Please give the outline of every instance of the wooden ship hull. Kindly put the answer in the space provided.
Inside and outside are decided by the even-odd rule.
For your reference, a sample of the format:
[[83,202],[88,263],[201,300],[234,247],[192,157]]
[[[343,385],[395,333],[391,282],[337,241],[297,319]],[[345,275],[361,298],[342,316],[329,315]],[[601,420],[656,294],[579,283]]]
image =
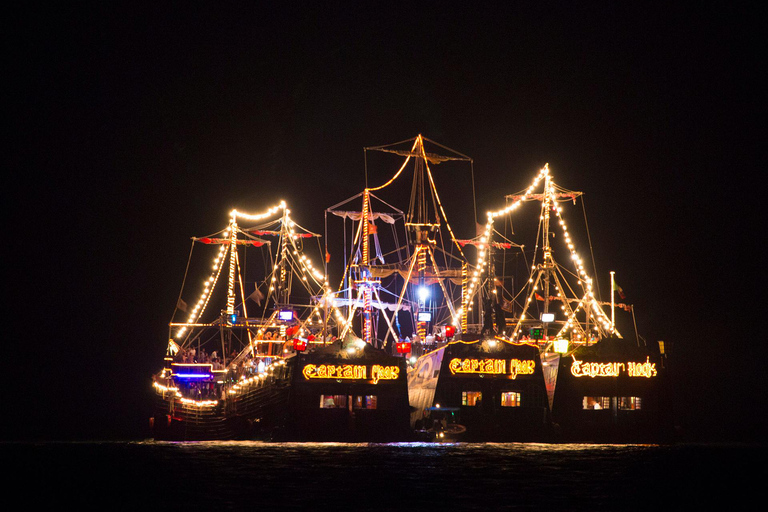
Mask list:
[[[348,348],[338,341],[327,346],[319,346],[309,353],[296,353],[271,365],[263,373],[243,374],[224,383],[217,383],[214,376],[197,378],[192,383],[171,377],[163,385],[156,381],[157,405],[151,423],[154,439],[167,441],[256,440],[291,442],[318,441],[359,442],[383,442],[408,441],[413,439],[408,421],[409,415],[405,361],[368,346],[357,346],[353,340]],[[185,398],[201,391],[207,395],[194,398]]]
[[552,415],[557,431],[556,440],[560,442],[656,443],[672,441],[671,401],[667,370],[661,355],[637,346],[634,342],[616,338],[605,338],[593,346],[579,348],[569,355],[559,358],[557,382],[552,411]]
[[155,380],[156,400],[155,412],[150,422],[154,439],[166,441],[191,441],[257,439],[269,439],[282,422],[289,397],[291,366],[281,361],[267,367],[263,373],[245,374],[239,379],[231,378],[221,382],[213,374],[208,378],[199,378],[193,382],[173,376]]
[[514,344],[493,338],[478,338],[452,342],[421,357],[409,374],[409,394],[412,407],[411,424],[415,431],[432,432],[436,441],[497,442],[547,441],[552,439],[552,425],[545,384],[537,347],[524,344]]
[[274,439],[281,441],[392,442],[413,440],[408,421],[409,411],[405,360],[389,355],[384,351],[355,341],[346,345],[339,341],[330,345],[316,348],[314,352],[309,354],[299,353],[290,363],[292,370],[292,378],[284,420]]

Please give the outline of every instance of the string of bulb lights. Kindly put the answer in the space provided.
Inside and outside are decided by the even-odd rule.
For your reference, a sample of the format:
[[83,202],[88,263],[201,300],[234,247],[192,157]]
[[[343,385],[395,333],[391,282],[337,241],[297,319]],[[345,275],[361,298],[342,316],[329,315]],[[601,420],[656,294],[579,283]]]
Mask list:
[[[588,314],[592,313],[599,321],[603,329],[611,333],[617,333],[613,323],[600,306],[594,295],[592,287],[593,282],[585,270],[583,261],[577,252],[562,214],[562,209],[557,202],[557,192],[547,164],[541,169],[523,195],[506,207],[496,211],[488,211],[485,229],[479,241],[477,264],[471,275],[461,304],[466,304],[467,312],[471,311],[472,299],[483,281],[486,270],[486,252],[490,244],[495,219],[510,214],[518,209],[523,202],[533,197],[535,191],[541,180],[545,180],[544,199],[550,201],[563,233],[564,239],[575,267],[579,283],[585,291],[576,308],[571,308],[560,286],[556,286],[557,294],[563,304],[562,309],[568,316],[561,330],[557,333],[556,338],[563,336],[568,330],[581,329],[580,324],[576,318],[577,313],[583,309]],[[520,335],[522,325],[528,306],[532,301],[537,289],[538,280],[531,277],[528,282],[532,285],[531,293],[527,299],[522,313],[512,335],[513,340]],[[459,326],[465,313],[464,306],[457,310],[453,320],[454,325]],[[537,270],[535,264],[531,271]]]
[[[229,276],[227,300],[227,312],[232,313],[234,306],[234,296],[236,252],[231,249],[237,246],[238,219],[243,219],[249,221],[259,221],[270,217],[281,211],[284,215],[287,232],[287,238],[291,251],[299,265],[302,281],[307,282],[309,275],[315,284],[321,287],[325,298],[330,297],[331,291],[326,276],[313,263],[310,258],[303,254],[297,243],[299,236],[296,232],[296,224],[290,217],[290,212],[284,200],[280,203],[260,213],[252,214],[233,209],[230,214],[230,221],[228,227],[222,234],[224,241],[213,261],[211,276],[203,282],[203,289],[197,302],[190,312],[186,324],[181,325],[175,336],[177,339],[185,335],[189,327],[196,326],[206,309],[212,293],[219,279],[229,251]],[[320,318],[320,303],[318,302],[309,316],[300,327],[301,332],[305,329],[306,323],[311,320],[313,314]],[[337,319],[343,325],[351,323],[351,319],[346,319],[338,308],[331,304]],[[264,328],[258,330],[259,335],[263,334]],[[270,285],[270,291],[274,291],[274,285]],[[273,270],[277,270],[279,265],[274,265]],[[276,280],[273,275],[272,281]]]

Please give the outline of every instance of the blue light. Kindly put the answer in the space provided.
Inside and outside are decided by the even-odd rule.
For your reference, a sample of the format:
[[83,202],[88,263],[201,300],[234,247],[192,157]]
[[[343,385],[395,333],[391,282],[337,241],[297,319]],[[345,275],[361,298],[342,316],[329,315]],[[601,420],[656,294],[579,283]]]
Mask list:
[[177,374],[174,374],[174,377],[178,378],[187,379],[203,379],[212,377],[212,375],[208,374],[192,374],[181,373]]

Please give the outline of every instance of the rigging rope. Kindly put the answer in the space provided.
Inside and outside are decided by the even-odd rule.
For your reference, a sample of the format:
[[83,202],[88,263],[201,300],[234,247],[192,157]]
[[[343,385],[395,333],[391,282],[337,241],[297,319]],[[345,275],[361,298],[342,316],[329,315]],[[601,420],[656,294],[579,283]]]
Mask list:
[[591,238],[589,231],[587,220],[584,197],[582,195],[581,201],[587,235],[593,266],[593,271],[594,279],[597,291],[598,300],[602,300],[601,298],[598,277],[593,248]]

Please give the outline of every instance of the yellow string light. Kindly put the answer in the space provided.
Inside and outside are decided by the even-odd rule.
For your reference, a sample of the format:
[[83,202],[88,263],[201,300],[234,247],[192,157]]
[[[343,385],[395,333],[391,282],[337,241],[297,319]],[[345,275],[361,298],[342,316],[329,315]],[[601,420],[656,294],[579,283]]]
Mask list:
[[[550,175],[548,165],[544,166],[521,197],[516,201],[504,208],[496,211],[489,211],[487,215],[488,219],[484,233],[480,239],[477,266],[473,272],[462,304],[469,304],[478,282],[481,282],[484,268],[486,252],[492,232],[494,220],[499,217],[510,213],[517,209],[524,201],[531,197],[541,179],[547,179],[548,186],[544,190],[545,197],[552,201],[553,207],[564,235],[565,243],[568,248],[577,271],[579,282],[585,291],[584,297],[576,308],[572,310],[564,326],[558,334],[559,337],[566,329],[574,327],[575,317],[586,301],[595,313],[603,328],[610,332],[615,333],[615,328],[595,298],[592,289],[592,280],[588,275],[573,243],[562,215],[562,208],[557,205],[554,183],[548,179]],[[519,323],[513,333],[513,337],[518,335],[521,323]],[[460,310],[454,319],[454,323],[458,325]],[[566,302],[560,291],[558,292],[564,304],[564,311]],[[532,297],[527,297],[526,306],[532,301]],[[521,322],[525,317],[524,312],[520,318]],[[535,264],[531,271],[537,270]],[[528,282],[533,283],[533,277]],[[534,291],[538,288],[534,287]]]

